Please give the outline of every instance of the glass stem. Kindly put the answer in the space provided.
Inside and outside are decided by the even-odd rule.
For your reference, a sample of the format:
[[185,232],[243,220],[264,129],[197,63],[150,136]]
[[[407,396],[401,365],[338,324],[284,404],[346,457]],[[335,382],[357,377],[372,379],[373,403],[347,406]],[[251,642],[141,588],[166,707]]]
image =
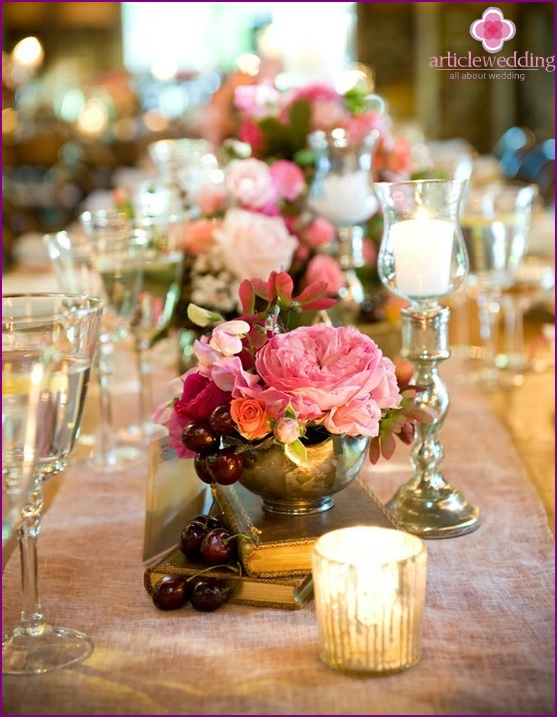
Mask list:
[[482,293],[478,296],[480,328],[480,333],[484,347],[485,352],[484,361],[485,366],[489,368],[495,368],[496,364],[497,344],[497,336],[499,325],[499,319],[501,307],[499,294],[491,293]]
[[112,378],[114,367],[114,345],[112,341],[106,337],[102,337],[97,355],[97,364],[100,393],[100,409],[99,450],[94,451],[100,455],[108,457],[114,448],[114,440],[115,430],[113,424],[112,399]]
[[524,341],[523,330],[524,312],[520,300],[515,301],[509,295],[506,299],[504,307],[505,311],[505,322],[506,350],[510,367],[519,370],[523,368]]
[[40,529],[40,517],[43,506],[42,489],[38,481],[34,489],[30,494],[28,501],[22,512],[22,522],[17,532],[18,536],[21,564],[22,596],[22,610],[18,630],[31,637],[35,636],[44,631],[45,627],[39,595],[37,572],[37,540]]
[[141,422],[144,426],[151,423],[151,415],[153,408],[152,366],[149,355],[150,343],[137,337],[135,345],[140,387],[139,397]]

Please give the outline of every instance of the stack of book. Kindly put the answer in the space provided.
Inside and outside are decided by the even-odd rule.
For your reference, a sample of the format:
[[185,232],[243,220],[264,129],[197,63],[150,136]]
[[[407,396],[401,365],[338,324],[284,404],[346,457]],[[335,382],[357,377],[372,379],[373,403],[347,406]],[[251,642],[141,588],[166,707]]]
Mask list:
[[[230,486],[216,486],[214,496],[219,517],[231,533],[238,536],[238,553],[241,566],[237,574],[224,568],[211,570],[210,575],[234,581],[235,585],[230,602],[234,603],[290,609],[299,609],[312,597],[311,564],[313,546],[321,535],[332,530],[358,525],[369,525],[397,529],[397,524],[367,487],[358,479],[334,496],[334,507],[325,512],[303,515],[285,515],[265,512],[262,508],[262,500],[238,484]],[[188,577],[199,572],[204,566],[190,561],[176,548],[145,571],[145,586],[149,593],[164,575],[179,575]]]

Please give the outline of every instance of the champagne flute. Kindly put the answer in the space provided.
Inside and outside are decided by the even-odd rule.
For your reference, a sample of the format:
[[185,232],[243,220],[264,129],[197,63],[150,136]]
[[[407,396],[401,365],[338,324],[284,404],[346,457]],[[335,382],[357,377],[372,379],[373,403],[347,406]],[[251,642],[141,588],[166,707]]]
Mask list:
[[[39,454],[34,469],[34,486],[22,511],[22,520],[17,532],[20,548],[23,602],[20,620],[17,626],[3,637],[3,674],[23,675],[40,674],[81,661],[89,656],[93,649],[92,641],[83,633],[65,628],[55,628],[44,622],[37,582],[37,541],[43,504],[41,485],[43,481],[63,470],[68,462],[80,427],[92,363],[99,335],[103,301],[93,297],[59,294],[12,294],[2,296],[2,353],[10,354],[13,366],[23,366],[26,356],[49,346],[59,354],[46,389],[41,393],[38,425]],[[12,383],[11,398],[16,404],[24,399],[28,389],[23,380]],[[19,368],[18,373],[23,374],[25,368]]]
[[58,355],[49,348],[39,348],[30,352],[15,352],[8,350],[2,352],[2,543],[4,547],[21,524],[21,512],[34,481],[35,462],[38,454],[38,426],[42,392],[47,388]]
[[142,459],[142,453],[135,447],[125,445],[116,441],[116,430],[114,426],[112,404],[115,345],[126,336],[128,330],[124,319],[112,311],[112,306],[106,298],[102,279],[95,266],[95,242],[65,231],[46,235],[44,239],[58,285],[61,291],[101,297],[105,304],[101,326],[100,338],[95,360],[96,372],[99,383],[100,413],[100,424],[93,449],[88,459],[88,464],[96,470],[113,472],[126,469],[138,464]]
[[503,292],[513,285],[526,249],[533,205],[538,190],[532,185],[505,184],[493,184],[471,189],[463,204],[461,225],[467,248],[470,266],[470,277],[477,287],[480,328],[480,333],[484,347],[484,366],[477,376],[472,376],[472,380],[478,380],[487,387],[498,388],[500,381],[500,374],[496,364],[498,331]]

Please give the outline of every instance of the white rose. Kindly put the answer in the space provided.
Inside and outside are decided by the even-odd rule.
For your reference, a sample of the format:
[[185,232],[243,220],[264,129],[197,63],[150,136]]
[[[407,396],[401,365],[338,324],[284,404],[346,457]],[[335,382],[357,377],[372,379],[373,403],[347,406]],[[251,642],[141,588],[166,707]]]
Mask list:
[[239,209],[229,209],[226,214],[223,223],[215,233],[215,239],[220,246],[226,267],[240,279],[267,278],[273,270],[288,270],[299,241],[289,233],[282,219],[277,217],[271,217]]

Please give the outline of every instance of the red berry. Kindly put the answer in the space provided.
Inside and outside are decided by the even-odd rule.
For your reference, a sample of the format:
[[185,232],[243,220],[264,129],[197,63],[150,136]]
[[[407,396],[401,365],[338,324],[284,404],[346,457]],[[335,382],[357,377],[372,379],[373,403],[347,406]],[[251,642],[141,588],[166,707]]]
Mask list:
[[211,429],[207,423],[191,423],[183,429],[181,438],[185,447],[192,451],[205,454],[217,448],[219,439]]
[[237,427],[231,416],[229,404],[223,404],[216,407],[209,418],[210,425],[214,432],[220,435],[229,435],[237,431]]
[[183,607],[189,599],[190,588],[186,580],[180,577],[167,575],[157,584],[152,595],[152,600],[155,606],[161,610],[174,610]]
[[194,459],[194,468],[197,475],[204,483],[211,484],[213,481],[212,477],[208,469],[206,463],[206,458],[203,454],[197,453]]
[[221,607],[228,600],[231,590],[230,584],[223,580],[216,578],[206,577],[198,580],[194,585],[191,596],[191,603],[195,610],[206,612],[211,612]]
[[224,485],[229,485],[235,482],[241,477],[244,466],[244,459],[242,455],[235,452],[232,446],[206,456],[206,467],[214,482]]
[[232,539],[230,534],[225,528],[216,528],[209,531],[201,541],[200,551],[202,559],[209,565],[219,565],[229,562],[234,559],[236,552],[236,540]]
[[209,529],[205,524],[195,521],[190,521],[181,532],[179,546],[180,550],[186,557],[193,558],[199,558],[201,544]]

